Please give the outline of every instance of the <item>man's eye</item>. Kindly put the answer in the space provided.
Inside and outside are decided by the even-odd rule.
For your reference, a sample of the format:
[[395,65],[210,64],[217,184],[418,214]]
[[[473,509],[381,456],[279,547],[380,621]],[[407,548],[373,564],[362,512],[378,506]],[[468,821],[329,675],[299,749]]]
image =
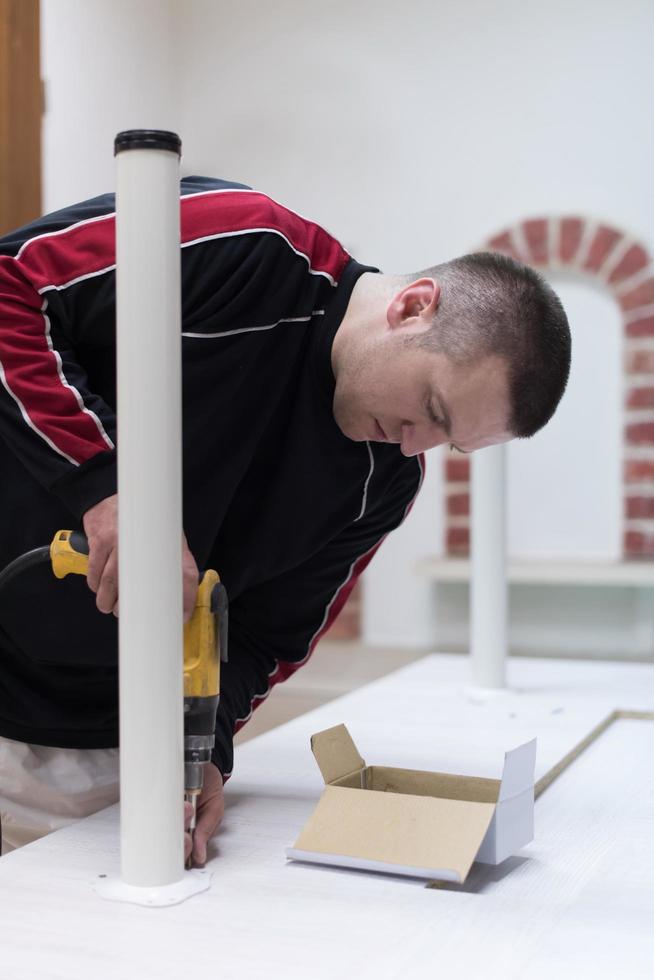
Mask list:
[[434,410],[432,405],[428,401],[427,406],[427,413],[430,421],[436,424],[441,427],[444,427],[445,424],[443,419],[439,417],[437,413]]

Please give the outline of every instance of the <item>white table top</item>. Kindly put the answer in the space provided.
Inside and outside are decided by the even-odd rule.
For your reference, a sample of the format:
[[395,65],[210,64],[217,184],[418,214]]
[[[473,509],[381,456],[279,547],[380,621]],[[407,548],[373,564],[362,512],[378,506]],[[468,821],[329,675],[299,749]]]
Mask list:
[[[654,562],[647,560],[605,562],[593,561],[544,561],[511,559],[507,564],[507,578],[510,584],[598,586],[654,587]],[[464,558],[439,557],[422,557],[415,568],[421,574],[438,582],[470,582],[470,561]]]
[[97,874],[118,872],[118,807],[113,807],[0,859],[0,976],[5,980],[134,978],[164,980],[209,974],[222,979],[258,977],[311,980],[339,977],[376,980],[422,977],[546,978],[651,977],[654,958],[654,780],[654,722],[618,720],[536,803],[536,840],[519,855],[496,868],[476,865],[465,885],[429,888],[419,880],[285,862],[284,847],[292,842],[321,794],[322,780],[309,749],[309,734],[344,721],[367,762],[499,776],[505,750],[535,735],[539,738],[538,779],[614,708],[649,710],[654,709],[654,666],[518,659],[510,664],[509,679],[514,691],[484,701],[465,693],[466,660],[453,656],[431,656],[245,744],[237,750],[235,774],[227,785],[227,813],[210,862],[214,877],[211,889],[177,906],[157,910],[102,900],[90,888]]

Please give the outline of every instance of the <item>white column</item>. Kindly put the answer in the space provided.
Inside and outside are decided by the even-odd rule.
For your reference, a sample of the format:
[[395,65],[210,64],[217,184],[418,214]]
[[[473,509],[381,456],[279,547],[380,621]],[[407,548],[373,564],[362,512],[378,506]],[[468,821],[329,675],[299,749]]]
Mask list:
[[183,835],[183,672],[181,417],[181,344],[179,140],[174,134],[145,135],[150,131],[131,131],[116,138],[116,274],[119,489],[119,566],[121,869],[124,884],[147,887],[173,884],[184,876]]
[[479,688],[496,689],[504,688],[507,648],[507,627],[508,605],[506,563],[506,449],[503,444],[480,450],[474,454],[472,461],[471,514],[471,578],[470,601],[472,684]]

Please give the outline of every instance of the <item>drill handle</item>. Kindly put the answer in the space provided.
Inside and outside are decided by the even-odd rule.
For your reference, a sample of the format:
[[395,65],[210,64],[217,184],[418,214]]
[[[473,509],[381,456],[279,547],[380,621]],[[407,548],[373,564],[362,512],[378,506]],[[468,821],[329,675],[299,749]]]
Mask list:
[[70,574],[78,574],[86,576],[88,571],[89,547],[87,538],[81,531],[62,530],[57,532],[50,546],[50,555],[54,576],[61,579]]
[[[62,579],[69,574],[78,574],[86,576],[88,572],[89,546],[86,536],[80,531],[61,530],[57,532],[50,546],[50,556],[53,572],[56,578]],[[228,659],[228,596],[224,585],[219,580],[212,590],[211,599],[211,612],[218,616],[219,629],[220,659],[226,663]],[[215,573],[210,573],[215,577]]]

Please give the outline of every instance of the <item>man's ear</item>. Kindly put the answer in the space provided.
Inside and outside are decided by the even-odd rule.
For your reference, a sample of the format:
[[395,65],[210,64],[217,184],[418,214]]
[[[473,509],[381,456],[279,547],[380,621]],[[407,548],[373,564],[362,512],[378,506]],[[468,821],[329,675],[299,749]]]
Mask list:
[[404,328],[417,332],[421,332],[430,328],[439,303],[441,290],[438,282],[431,278],[420,278],[406,286],[393,297],[387,309],[387,319],[390,329]]

